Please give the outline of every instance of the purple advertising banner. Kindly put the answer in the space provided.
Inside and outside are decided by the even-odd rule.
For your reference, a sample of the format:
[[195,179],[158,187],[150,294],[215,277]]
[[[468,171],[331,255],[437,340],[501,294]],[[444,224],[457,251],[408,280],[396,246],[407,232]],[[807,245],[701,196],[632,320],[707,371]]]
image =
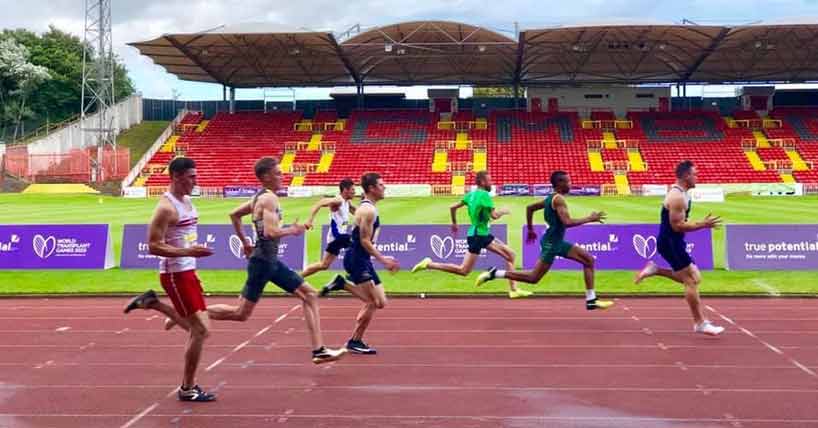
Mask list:
[[[584,186],[582,187],[572,187],[568,194],[572,196],[601,196],[601,187],[597,186]],[[554,188],[549,184],[536,184],[532,186],[532,195],[544,197],[552,193]]]
[[[247,260],[243,253],[242,244],[234,232],[232,225],[222,224],[206,224],[198,226],[198,243],[213,248],[214,255],[197,259],[197,269],[211,269],[242,270],[246,268]],[[121,254],[121,269],[158,269],[159,257],[149,254],[147,238],[147,225],[125,225],[123,235]],[[305,236],[283,237],[279,249],[279,257],[281,261],[294,270],[302,270],[306,257]],[[255,240],[255,234],[250,225],[244,225],[245,233],[251,240]]]
[[223,189],[223,198],[249,198],[254,196],[260,189],[260,187],[246,186],[224,186]]
[[726,236],[727,268],[737,270],[818,270],[818,225],[726,225]]
[[[459,265],[468,252],[467,237],[468,225],[460,225],[456,236],[452,234],[450,225],[383,225],[378,230],[375,244],[377,249],[384,255],[397,259],[402,269],[407,270],[426,257],[430,257],[434,262],[450,263]],[[501,257],[484,249],[478,259],[474,269],[484,269],[494,266],[504,266],[505,262]],[[507,228],[505,224],[491,225],[491,233],[499,240],[507,242]],[[322,229],[322,252],[326,245],[328,228],[325,224]],[[344,269],[341,262],[344,252],[333,264],[332,269],[339,270]]]
[[499,196],[530,196],[530,187],[526,184],[503,184],[498,193]]
[[[669,267],[657,251],[656,238],[660,225],[649,224],[609,225],[585,225],[567,229],[565,239],[580,246],[596,258],[596,268],[600,270],[637,270],[642,268],[648,260],[652,260],[662,267]],[[686,234],[687,251],[701,270],[712,270],[714,264],[711,231],[707,229]],[[523,266],[527,269],[532,269],[540,255],[540,239],[547,228],[545,225],[536,225],[537,240],[532,243],[526,242],[527,226],[522,226],[523,256]],[[557,257],[551,269],[568,270],[582,269],[579,263]]]
[[0,269],[106,269],[113,266],[113,253],[108,224],[87,225],[0,225]]

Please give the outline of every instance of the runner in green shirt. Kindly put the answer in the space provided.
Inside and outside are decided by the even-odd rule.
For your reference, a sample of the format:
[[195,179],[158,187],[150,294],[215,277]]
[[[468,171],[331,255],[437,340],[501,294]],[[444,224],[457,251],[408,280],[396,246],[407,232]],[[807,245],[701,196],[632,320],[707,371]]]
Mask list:
[[[472,270],[478,258],[484,249],[499,255],[506,260],[508,269],[514,269],[515,254],[509,246],[497,239],[490,233],[489,222],[510,213],[509,209],[495,207],[490,194],[492,184],[490,175],[484,170],[476,174],[477,189],[465,195],[461,201],[451,206],[452,233],[456,234],[458,229],[456,214],[457,210],[463,206],[467,207],[471,223],[467,237],[468,251],[460,265],[433,262],[431,258],[425,258],[412,269],[412,274],[423,270],[438,270],[463,276],[467,276]],[[527,297],[534,293],[517,288],[514,280],[509,279],[509,298],[516,298]]]
[[522,272],[499,270],[495,267],[477,277],[476,286],[499,277],[534,284],[538,283],[548,271],[557,256],[577,261],[583,265],[584,277],[586,289],[586,309],[590,310],[599,309],[607,309],[613,305],[612,301],[598,300],[595,293],[594,284],[594,257],[581,247],[564,239],[567,228],[579,226],[588,223],[598,222],[602,223],[607,215],[603,212],[593,212],[587,217],[576,219],[570,217],[565,199],[571,188],[570,176],[565,171],[555,171],[551,176],[550,180],[553,188],[553,193],[549,195],[542,201],[531,204],[527,207],[528,242],[533,242],[537,237],[533,225],[533,215],[535,211],[544,210],[544,219],[548,225],[548,229],[541,239],[540,244],[541,249],[540,256],[533,270]]

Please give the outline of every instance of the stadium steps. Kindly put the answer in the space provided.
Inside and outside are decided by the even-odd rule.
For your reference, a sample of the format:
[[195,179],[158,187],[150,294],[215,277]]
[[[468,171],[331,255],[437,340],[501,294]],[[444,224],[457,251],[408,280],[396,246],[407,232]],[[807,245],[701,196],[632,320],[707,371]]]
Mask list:
[[143,175],[141,175],[136,178],[132,184],[132,187],[144,187],[146,180],[147,182],[148,176]]
[[456,150],[467,150],[469,147],[470,139],[469,141],[468,133],[464,132],[458,132],[456,136],[456,147],[455,145]]
[[629,195],[631,194],[629,181],[626,174],[615,174],[614,177],[615,182],[617,191],[617,194],[622,195]]
[[463,175],[453,175],[451,182],[451,190],[453,195],[461,195],[465,194],[465,181],[466,177]]
[[179,138],[179,136],[175,135],[171,135],[168,139],[162,146],[160,149],[160,152],[169,153],[171,153],[175,151],[175,147],[177,142]]
[[766,167],[756,151],[751,150],[744,152],[746,157],[751,165],[755,171],[765,171]]
[[303,186],[305,181],[305,176],[294,176],[291,181],[290,186]]
[[294,152],[287,152],[283,154],[280,165],[282,173],[288,173],[292,171],[292,165],[296,155]]
[[316,151],[320,149],[322,140],[322,134],[318,133],[316,133],[312,135],[307,147],[308,152],[309,151]]
[[335,153],[333,152],[323,152],[319,161],[316,171],[318,173],[325,173],[329,172],[330,167],[334,159]]
[[476,172],[483,171],[487,169],[487,153],[482,150],[478,151],[473,151],[473,171]]
[[753,131],[753,135],[757,144],[758,149],[759,148],[769,148],[771,147],[766,135],[761,131]]
[[647,169],[640,152],[638,150],[628,150],[628,157],[630,170],[636,172],[643,172],[647,170]]
[[445,150],[436,150],[434,154],[432,165],[432,172],[447,172],[447,164],[448,152]]
[[75,183],[59,184],[30,184],[22,193],[56,194],[98,194],[98,191],[84,184]]
[[589,150],[588,153],[588,158],[592,173],[593,172],[604,172],[605,170],[601,152]]
[[614,133],[609,131],[604,131],[603,134],[603,139],[604,147],[607,149],[615,149],[617,148],[616,137]]
[[782,181],[782,182],[790,184],[792,183],[796,183],[796,181],[792,174],[783,173],[780,173],[780,174]]
[[195,131],[199,133],[203,133],[206,128],[209,122],[209,120],[202,120],[197,127]]
[[810,169],[803,159],[798,151],[793,149],[788,149],[790,150],[786,150],[786,154],[792,162],[793,170],[796,171],[806,171]]

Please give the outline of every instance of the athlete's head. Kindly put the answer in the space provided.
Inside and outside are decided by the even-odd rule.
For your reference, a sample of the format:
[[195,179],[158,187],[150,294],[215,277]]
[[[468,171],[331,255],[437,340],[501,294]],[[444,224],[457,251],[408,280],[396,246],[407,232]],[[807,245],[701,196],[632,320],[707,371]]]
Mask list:
[[385,188],[380,175],[376,173],[366,173],[361,178],[361,186],[363,191],[370,200],[376,201],[384,198]]
[[281,171],[277,159],[270,157],[263,157],[256,162],[254,168],[255,175],[265,188],[275,191],[280,187],[281,181]]
[[683,185],[688,189],[694,188],[696,186],[697,178],[697,170],[692,161],[686,160],[681,162],[676,166],[675,170],[675,174],[678,182]]
[[571,182],[570,177],[567,172],[559,170],[553,172],[550,178],[550,182],[554,191],[561,194],[565,194],[569,192],[571,188]]
[[190,195],[196,185],[197,176],[195,163],[192,159],[184,157],[175,157],[169,164],[168,169],[172,185],[174,190],[180,192],[185,195]]
[[476,173],[475,178],[477,187],[487,191],[491,191],[492,184],[491,177],[487,171],[483,170]]
[[339,182],[339,186],[340,194],[343,199],[348,200],[354,198],[355,194],[354,183],[352,179],[348,178],[344,178]]

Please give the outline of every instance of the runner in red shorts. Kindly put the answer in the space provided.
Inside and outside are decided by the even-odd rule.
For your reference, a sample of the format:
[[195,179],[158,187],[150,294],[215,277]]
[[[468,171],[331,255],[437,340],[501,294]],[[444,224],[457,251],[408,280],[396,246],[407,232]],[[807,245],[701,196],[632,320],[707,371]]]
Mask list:
[[178,157],[170,162],[169,171],[171,182],[169,190],[160,198],[149,227],[149,252],[160,257],[160,283],[173,303],[173,307],[161,302],[152,289],[131,300],[125,308],[125,314],[136,308],[156,310],[168,316],[190,333],[185,352],[185,365],[182,383],[177,393],[178,399],[184,401],[215,401],[215,395],[204,391],[195,383],[195,372],[200,361],[204,340],[209,336],[209,320],[201,285],[195,271],[197,258],[213,255],[212,249],[197,244],[197,232],[198,214],[189,196],[196,184],[196,171],[194,161],[188,158]]

